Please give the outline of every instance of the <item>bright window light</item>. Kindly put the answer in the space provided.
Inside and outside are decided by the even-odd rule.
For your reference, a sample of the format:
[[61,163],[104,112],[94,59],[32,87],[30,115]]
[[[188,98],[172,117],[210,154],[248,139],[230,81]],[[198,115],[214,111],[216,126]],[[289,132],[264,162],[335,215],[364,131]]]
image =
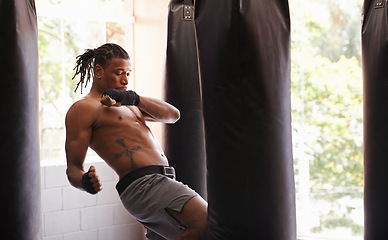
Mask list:
[[[38,23],[39,65],[39,92],[40,98],[39,119],[40,143],[41,165],[65,164],[64,142],[65,138],[64,120],[67,111],[74,102],[89,92],[91,82],[83,92],[81,96],[80,90],[74,91],[78,78],[71,80],[73,76],[76,56],[83,53],[88,48],[95,48],[107,42],[117,43],[125,48],[131,56],[133,45],[133,8],[132,0],[68,0],[64,1],[58,0],[36,0]],[[87,161],[98,158],[93,151],[88,151]],[[133,85],[132,77],[129,83]]]

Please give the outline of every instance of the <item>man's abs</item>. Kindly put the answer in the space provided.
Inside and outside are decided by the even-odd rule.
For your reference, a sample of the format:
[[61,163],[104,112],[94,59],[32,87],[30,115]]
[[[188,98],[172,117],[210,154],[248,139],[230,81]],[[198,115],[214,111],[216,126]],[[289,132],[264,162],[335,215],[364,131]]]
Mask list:
[[113,113],[98,119],[92,129],[92,137],[89,146],[116,171],[120,178],[126,174],[140,167],[152,165],[168,165],[168,162],[157,140],[154,136],[149,128],[145,125],[145,121],[133,116],[127,111],[121,114],[119,112]]

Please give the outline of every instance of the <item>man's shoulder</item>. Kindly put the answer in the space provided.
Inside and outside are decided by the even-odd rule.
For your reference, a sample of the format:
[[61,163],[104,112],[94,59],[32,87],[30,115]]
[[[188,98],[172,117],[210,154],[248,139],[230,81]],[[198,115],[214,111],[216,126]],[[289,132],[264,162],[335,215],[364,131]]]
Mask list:
[[91,114],[98,109],[101,105],[101,104],[98,100],[91,97],[87,95],[87,96],[84,97],[80,99],[74,103],[72,105],[69,109],[67,113],[67,115],[74,114],[78,115],[79,114],[86,115]]
[[88,95],[87,95],[73,103],[69,110],[73,109],[82,108],[98,108],[101,104],[99,101],[99,99],[94,98]]

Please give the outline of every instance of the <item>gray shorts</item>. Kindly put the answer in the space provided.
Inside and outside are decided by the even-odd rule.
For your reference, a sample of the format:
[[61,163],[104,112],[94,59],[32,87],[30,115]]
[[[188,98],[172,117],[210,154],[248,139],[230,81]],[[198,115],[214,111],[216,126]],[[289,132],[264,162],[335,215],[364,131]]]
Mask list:
[[175,239],[179,234],[185,230],[185,227],[169,214],[166,209],[178,212],[180,212],[188,200],[198,195],[194,190],[190,189],[187,185],[160,174],[153,174],[151,175],[147,175],[137,179],[128,186],[120,196],[121,201],[130,214],[147,228],[147,230],[152,230],[147,235],[148,239],[152,239],[153,232],[167,239]]

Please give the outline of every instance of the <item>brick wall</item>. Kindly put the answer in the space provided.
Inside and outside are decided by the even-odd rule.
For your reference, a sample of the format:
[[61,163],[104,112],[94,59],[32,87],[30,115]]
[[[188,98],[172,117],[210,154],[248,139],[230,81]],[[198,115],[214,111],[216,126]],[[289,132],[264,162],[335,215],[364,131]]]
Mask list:
[[[66,168],[64,165],[58,166],[41,166],[41,190],[42,226],[43,240],[144,240],[144,228],[132,218],[122,205],[115,189],[115,185],[118,180],[117,175],[103,162],[97,162],[92,164],[96,167],[103,189],[100,193],[94,195],[90,195],[71,186],[68,181],[65,172]],[[85,169],[88,169],[91,164],[85,164]]]

